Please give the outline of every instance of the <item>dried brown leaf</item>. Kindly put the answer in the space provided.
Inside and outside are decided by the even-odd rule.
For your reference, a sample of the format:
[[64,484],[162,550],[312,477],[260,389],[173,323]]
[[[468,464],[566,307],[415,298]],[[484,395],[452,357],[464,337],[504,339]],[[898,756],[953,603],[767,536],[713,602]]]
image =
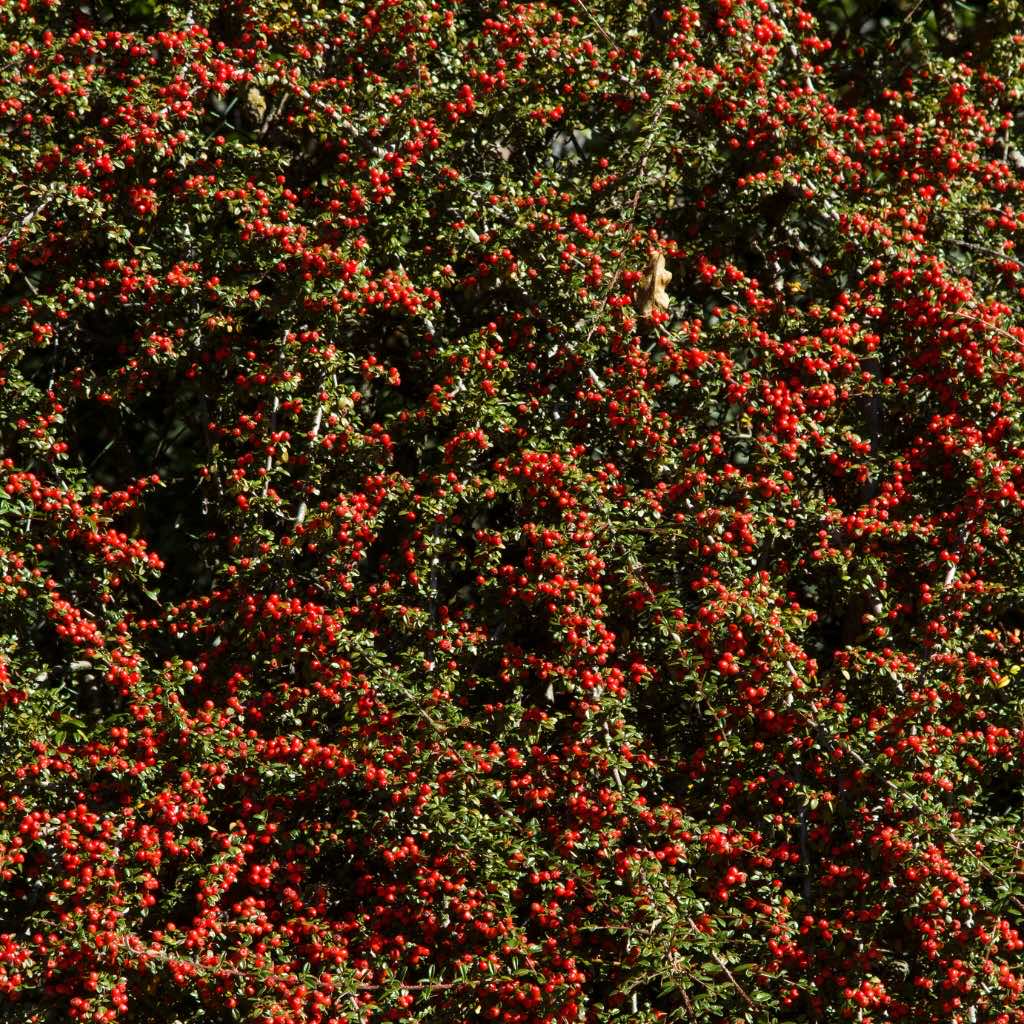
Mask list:
[[670,307],[670,299],[665,289],[673,275],[665,269],[664,256],[660,253],[654,253],[650,257],[645,275],[639,283],[636,294],[636,305],[642,318],[650,318],[654,310],[663,311]]

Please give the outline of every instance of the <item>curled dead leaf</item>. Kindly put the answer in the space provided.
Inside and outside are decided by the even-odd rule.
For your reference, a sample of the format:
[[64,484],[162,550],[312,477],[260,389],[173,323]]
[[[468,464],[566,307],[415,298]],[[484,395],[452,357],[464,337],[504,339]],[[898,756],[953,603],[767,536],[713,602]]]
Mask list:
[[660,253],[655,253],[650,256],[645,275],[639,283],[636,294],[636,305],[641,317],[649,318],[655,310],[663,311],[670,307],[670,299],[664,287],[671,281],[673,275],[665,269],[664,256]]

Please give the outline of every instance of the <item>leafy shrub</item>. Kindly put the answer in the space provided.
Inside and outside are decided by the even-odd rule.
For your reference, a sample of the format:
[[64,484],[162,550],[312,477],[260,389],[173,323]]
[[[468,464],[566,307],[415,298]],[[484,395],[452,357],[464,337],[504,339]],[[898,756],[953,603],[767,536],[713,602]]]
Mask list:
[[338,4],[2,0],[0,251],[0,979],[5,1021],[298,1022],[1024,1021],[1021,632],[1024,627],[1024,284],[1016,250],[1021,230],[1024,19],[1015,1],[851,3],[381,0]]

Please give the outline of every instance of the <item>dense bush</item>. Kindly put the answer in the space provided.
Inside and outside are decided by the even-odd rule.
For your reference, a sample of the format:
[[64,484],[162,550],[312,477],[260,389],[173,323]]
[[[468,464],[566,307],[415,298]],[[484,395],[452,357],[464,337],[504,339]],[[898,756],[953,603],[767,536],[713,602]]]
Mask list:
[[1015,249],[1024,227],[1024,15],[1014,0],[835,3],[432,0],[328,3],[0,0],[0,716],[0,986],[3,1021],[299,1022],[1024,1021],[1024,675],[1024,274]]

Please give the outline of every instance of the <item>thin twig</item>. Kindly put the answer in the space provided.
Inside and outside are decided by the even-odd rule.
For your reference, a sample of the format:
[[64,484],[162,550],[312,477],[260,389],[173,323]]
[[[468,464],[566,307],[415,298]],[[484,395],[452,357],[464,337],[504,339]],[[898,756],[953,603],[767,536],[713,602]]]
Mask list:
[[1012,341],[1016,344],[1020,343],[1022,339],[1012,334],[1008,331],[986,321],[981,317],[966,312],[961,308],[956,311],[954,315],[979,323],[984,327],[997,333]]
[[[633,196],[628,216],[623,225],[623,233],[632,231],[640,200],[646,185],[644,178],[647,164],[657,138],[657,130],[660,120],[669,104],[669,97],[676,78],[670,74],[664,87],[662,103],[655,112],[650,125],[648,141],[640,158],[636,174],[638,184]],[[594,315],[594,322],[586,338],[588,344],[600,325],[600,318],[609,303],[611,296],[621,277],[627,258],[624,244],[623,252],[613,273],[600,304]]]
[[952,240],[954,244],[960,247],[972,249],[981,252],[985,253],[991,256],[1005,261],[1011,257],[1007,252],[998,250],[963,239],[958,238]]
[[240,94],[235,96],[219,115],[221,119],[219,123],[207,134],[203,140],[204,143],[220,131],[223,125],[227,125],[231,127],[227,119],[233,108],[238,102],[240,98]]
[[586,15],[606,41],[612,48],[617,50],[617,45],[615,41],[592,13],[582,0],[573,0],[577,7],[581,9]]
[[21,220],[18,226],[14,228],[4,237],[3,242],[5,244],[24,228],[42,212],[49,204],[50,199],[48,196],[36,209],[27,213]]
[[286,92],[281,99],[272,113],[265,119],[258,136],[261,140],[265,136],[272,124],[279,118],[290,98],[291,94]]
[[[262,491],[262,497],[267,497],[270,481],[270,477],[273,464],[273,446],[275,443],[271,437],[271,453],[267,455],[265,466],[265,470],[264,481]],[[279,396],[275,395],[273,401],[271,417],[270,430],[272,436],[276,432],[278,411],[280,406]]]
[[395,682],[395,686],[408,698],[416,714],[425,721],[440,735],[446,735],[448,731],[447,727],[424,710],[420,705],[422,700],[400,683]]
[[[748,1008],[756,1010],[757,1006],[729,969],[727,964],[713,947],[709,947],[708,952],[723,972],[730,983],[741,997]],[[699,936],[703,935],[691,917],[687,917],[687,922],[694,934]]]
[[[321,402],[318,406],[314,419],[312,428],[309,438],[311,444],[315,442],[318,437],[321,428],[324,412],[324,404]],[[304,498],[300,503],[295,519],[295,526],[299,526],[303,523],[307,513],[307,503]],[[332,374],[332,383],[336,384],[336,377]]]

